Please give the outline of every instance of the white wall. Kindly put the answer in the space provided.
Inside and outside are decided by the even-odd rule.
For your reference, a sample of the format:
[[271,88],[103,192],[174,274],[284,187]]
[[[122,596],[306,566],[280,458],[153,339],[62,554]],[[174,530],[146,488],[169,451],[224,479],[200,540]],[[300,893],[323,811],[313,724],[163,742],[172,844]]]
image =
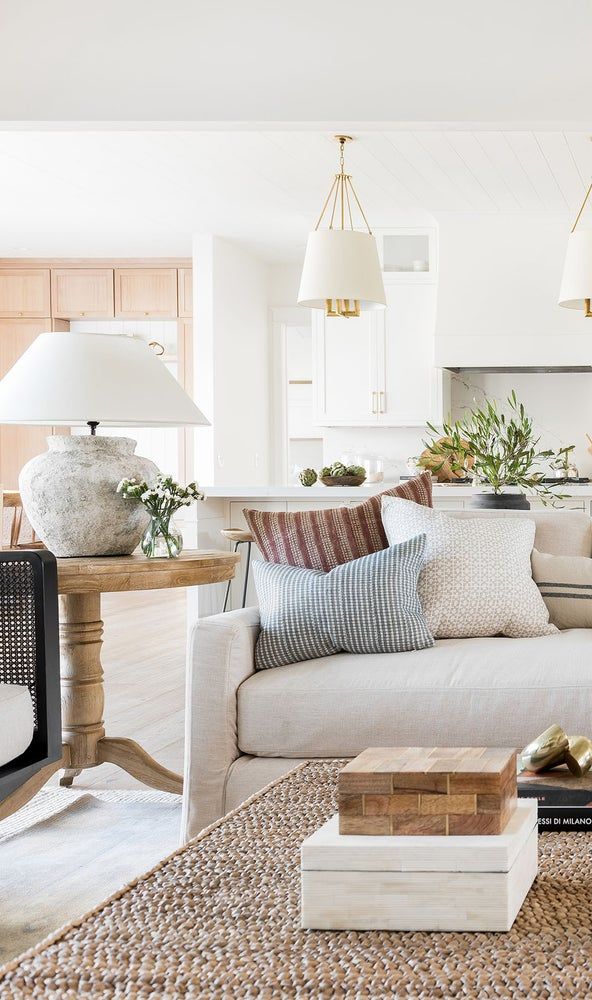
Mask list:
[[442,213],[438,216],[439,238],[438,308],[436,332],[436,362],[444,366],[489,365],[579,365],[592,363],[592,345],[589,322],[579,312],[560,307],[557,302],[568,234],[573,220],[568,212],[522,213]]
[[[302,263],[296,264],[284,264],[270,265],[268,271],[268,295],[270,307],[296,307],[302,267]],[[310,310],[302,308],[304,312],[308,314]],[[304,259],[304,247],[301,254]]]
[[268,268],[266,264],[229,241],[207,234],[194,237],[194,343],[195,399],[211,421],[211,428],[196,431],[196,469],[199,480],[205,485],[259,485],[269,482],[270,454],[270,419],[269,386],[270,342],[268,311]]

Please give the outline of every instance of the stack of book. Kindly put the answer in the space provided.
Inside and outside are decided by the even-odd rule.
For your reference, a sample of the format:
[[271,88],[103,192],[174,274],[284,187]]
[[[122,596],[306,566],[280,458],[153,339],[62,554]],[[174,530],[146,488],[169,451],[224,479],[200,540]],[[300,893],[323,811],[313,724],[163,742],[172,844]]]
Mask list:
[[592,773],[588,773],[582,777],[573,776],[565,765],[550,771],[541,773],[522,772],[518,777],[518,798],[534,798],[538,800],[539,831],[563,831],[567,830],[592,831]]

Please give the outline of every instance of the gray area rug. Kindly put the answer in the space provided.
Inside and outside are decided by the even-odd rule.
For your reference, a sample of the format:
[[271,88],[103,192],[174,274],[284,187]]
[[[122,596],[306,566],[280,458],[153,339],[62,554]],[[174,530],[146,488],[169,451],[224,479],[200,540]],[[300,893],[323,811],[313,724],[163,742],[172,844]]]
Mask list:
[[27,806],[0,823],[0,964],[29,948],[72,919],[83,913],[132,879],[150,868],[179,845],[181,797],[162,792],[121,790],[103,791],[50,788],[42,790]]

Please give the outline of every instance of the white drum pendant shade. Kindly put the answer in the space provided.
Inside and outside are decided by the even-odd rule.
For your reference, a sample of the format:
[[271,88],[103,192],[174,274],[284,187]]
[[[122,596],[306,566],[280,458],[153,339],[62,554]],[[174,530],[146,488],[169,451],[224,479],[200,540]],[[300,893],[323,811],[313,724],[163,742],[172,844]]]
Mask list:
[[592,229],[581,229],[573,231],[569,236],[559,297],[559,305],[569,308],[581,310],[586,310],[586,302],[592,299]]
[[[323,308],[328,316],[359,316],[361,310],[369,310],[386,307],[386,298],[376,243],[349,174],[344,171],[344,145],[353,138],[345,135],[336,135],[340,150],[340,171],[335,176],[314,231],[309,233],[298,298],[298,304],[315,308]],[[357,230],[353,224],[356,211],[362,217],[366,232]],[[329,219],[328,228],[320,228],[326,211]]]
[[309,233],[298,298],[298,304],[314,308],[325,308],[327,300],[358,300],[362,310],[382,308],[386,305],[385,292],[375,238],[372,234],[349,229],[319,229]]

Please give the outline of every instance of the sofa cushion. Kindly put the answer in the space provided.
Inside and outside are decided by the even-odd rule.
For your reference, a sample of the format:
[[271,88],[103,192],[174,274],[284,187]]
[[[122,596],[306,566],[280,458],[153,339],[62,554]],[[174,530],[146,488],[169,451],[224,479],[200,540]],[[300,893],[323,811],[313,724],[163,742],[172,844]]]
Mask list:
[[31,742],[34,732],[34,720],[32,700],[27,686],[0,683],[0,766],[4,765],[17,757],[25,751]]
[[584,556],[558,556],[540,552],[534,548],[531,558],[533,577],[538,586],[544,601],[549,611],[551,621],[560,629],[592,627],[592,558]]
[[269,512],[246,508],[243,512],[257,545],[266,561],[328,572],[336,566],[388,547],[381,517],[381,496],[400,496],[416,503],[428,506],[432,506],[432,481],[430,472],[423,474],[382,493],[377,494],[354,506],[320,510],[309,510],[297,512]]
[[424,558],[425,534],[336,567],[328,573],[259,561],[252,564],[260,608],[261,628],[256,649],[255,664],[257,669],[272,668],[346,651],[354,653],[378,653],[420,649],[434,645],[418,598],[417,585]]
[[592,518],[582,510],[562,509],[529,510],[528,511],[468,509],[459,511],[448,511],[449,516],[461,519],[515,518],[530,520],[535,523],[535,537],[534,544],[538,551],[560,555],[592,556]]
[[592,630],[577,629],[529,639],[491,638],[438,640],[433,648],[415,652],[371,655],[343,654],[252,674],[238,690],[238,743],[242,752],[260,756],[307,757],[354,756],[369,745],[489,745],[521,747],[556,720],[569,732],[589,732],[592,715]]
[[508,519],[455,519],[442,512],[425,508],[403,499],[384,497],[383,502],[383,520],[389,543],[394,544],[421,532],[426,534],[425,562],[419,580],[418,591],[430,631],[438,638],[490,636],[501,634],[514,638],[550,634],[556,629],[549,622],[548,611],[533,580],[530,560],[536,529],[532,520]]

